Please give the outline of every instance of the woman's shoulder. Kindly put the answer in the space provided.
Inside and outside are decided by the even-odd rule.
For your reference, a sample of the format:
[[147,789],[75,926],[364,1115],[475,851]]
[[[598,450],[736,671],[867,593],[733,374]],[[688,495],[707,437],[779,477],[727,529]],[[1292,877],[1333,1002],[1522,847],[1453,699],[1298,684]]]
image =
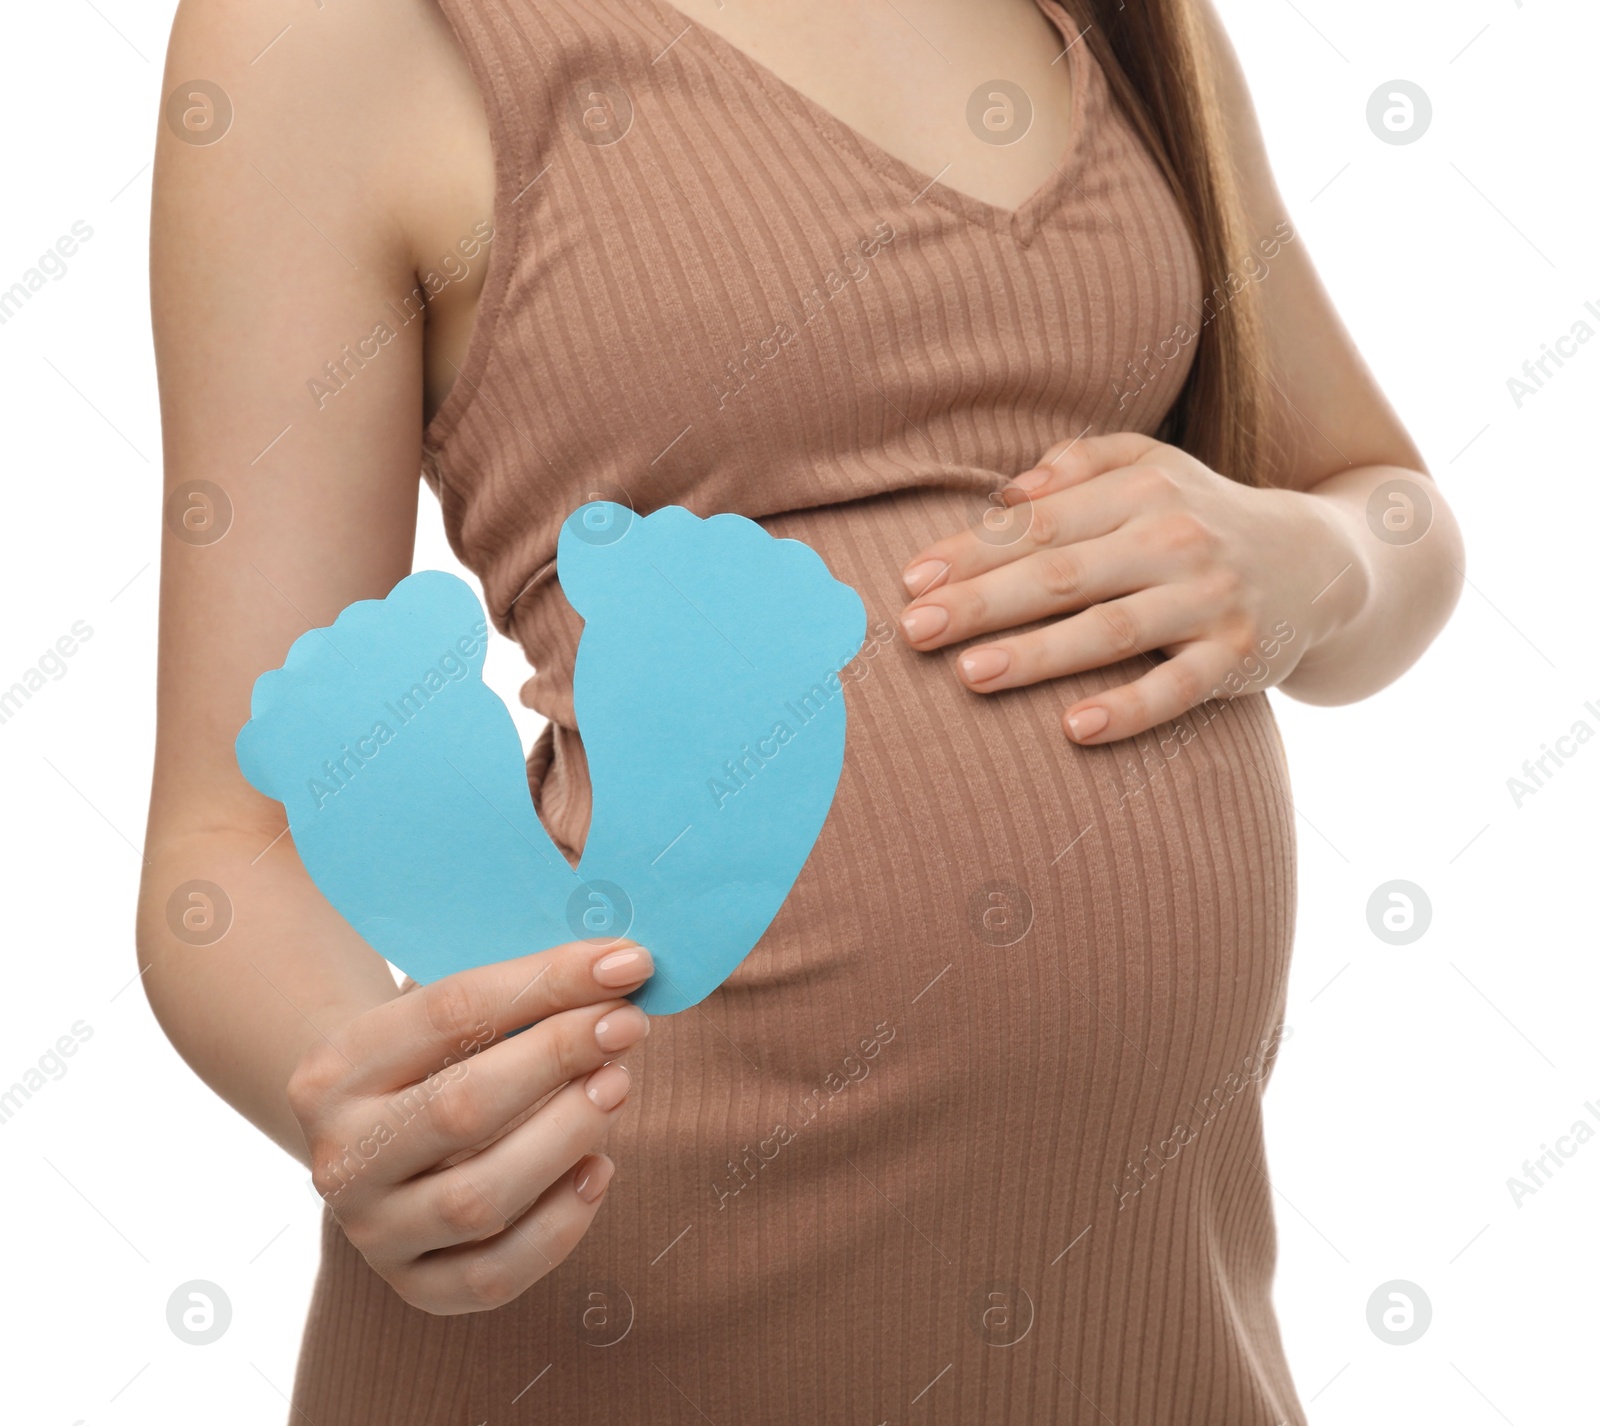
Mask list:
[[332,0],[314,9],[297,0],[182,0],[175,15],[167,53],[162,121],[186,145],[214,148],[213,171],[245,166],[316,227],[319,217],[355,222],[394,247],[408,249],[417,269],[464,220],[469,230],[492,200],[492,167],[483,110],[471,72],[437,0]]

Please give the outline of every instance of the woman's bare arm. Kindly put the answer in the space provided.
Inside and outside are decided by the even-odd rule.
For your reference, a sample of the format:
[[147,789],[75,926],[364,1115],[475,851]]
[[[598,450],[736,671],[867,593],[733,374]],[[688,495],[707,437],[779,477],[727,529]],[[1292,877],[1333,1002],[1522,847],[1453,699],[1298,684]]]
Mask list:
[[[1419,451],[1361,356],[1317,272],[1303,237],[1284,244],[1260,287],[1281,458],[1266,474],[1271,484],[1312,494],[1334,530],[1328,549],[1349,551],[1320,572],[1333,583],[1323,597],[1338,608],[1337,625],[1297,666],[1281,687],[1302,702],[1336,704],[1359,700],[1386,686],[1413,664],[1445,624],[1461,592],[1465,559],[1461,534]],[[1243,69],[1211,0],[1201,2],[1216,63],[1213,73],[1246,215],[1246,242],[1267,238],[1289,221],[1288,207],[1279,191]],[[1368,506],[1375,501],[1401,524],[1410,515],[1414,527],[1390,531],[1401,538],[1379,539],[1368,522]],[[1383,487],[1401,480],[1398,504],[1386,497]],[[1413,541],[1408,538],[1424,520],[1427,534]],[[1407,487],[1420,491],[1427,508],[1407,494]]]
[[[449,144],[482,131],[482,106],[435,9],[417,0],[348,0],[317,12],[279,0],[248,6],[220,0],[184,0],[172,31],[164,90],[196,94],[188,142],[165,115],[157,138],[152,233],[152,294],[169,512],[163,534],[157,750],[137,939],[150,1002],[175,1045],[202,1077],[294,1155],[307,1153],[283,1095],[292,1066],[328,1028],[397,993],[387,969],[310,885],[278,807],[246,785],[232,753],[256,675],[280,664],[292,640],[358,598],[380,597],[410,571],[418,491],[424,384],[424,319],[399,320],[435,240],[426,217],[459,182]],[[223,888],[233,923],[213,946],[187,945],[168,924],[173,891],[195,880]],[[221,488],[232,510],[224,537],[203,544],[205,515],[205,496],[188,494],[195,480]],[[233,118],[220,139],[205,127],[207,94],[197,75],[227,94]],[[481,167],[481,149],[460,163],[470,174]],[[384,321],[393,340],[370,339]]]
[[[384,596],[411,569],[425,404],[438,402],[483,274],[453,271],[449,295],[421,317],[403,318],[423,264],[481,223],[487,148],[481,102],[430,0],[345,0],[328,8],[184,0],[169,49],[167,89],[197,96],[198,127],[163,123],[155,172],[152,290],[168,490],[162,562],[158,739],[137,937],[149,1000],[174,1045],[215,1090],[304,1163],[353,1244],[408,1303],[438,1314],[499,1307],[564,1260],[594,1219],[612,1176],[612,1162],[594,1151],[628,1098],[629,1074],[614,1058],[648,1034],[648,1017],[624,999],[653,969],[641,947],[577,943],[461,973],[401,996],[386,967],[314,889],[284,829],[282,809],[246,785],[233,755],[256,675],[279,664],[294,639],[358,599]],[[203,122],[220,89],[234,115],[221,137]]]

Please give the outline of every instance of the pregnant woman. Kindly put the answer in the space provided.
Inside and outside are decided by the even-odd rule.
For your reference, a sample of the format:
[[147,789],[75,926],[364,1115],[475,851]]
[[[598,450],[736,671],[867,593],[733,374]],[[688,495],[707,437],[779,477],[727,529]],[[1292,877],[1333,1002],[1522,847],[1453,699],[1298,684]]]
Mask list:
[[[1448,618],[1464,563],[1452,518],[1332,309],[1273,182],[1244,82],[1209,0],[896,0],[337,0],[183,1],[172,38],[156,170],[153,279],[166,458],[159,739],[139,937],[149,996],[173,1042],[206,1081],[304,1164],[329,1204],[292,1418],[320,1426],[444,1426],[448,1423],[1091,1423],[1246,1426],[1304,1422],[1271,1307],[1275,1233],[1259,1106],[1278,1049],[1295,910],[1295,809],[1266,687],[1326,705],[1363,698],[1402,674]],[[842,680],[850,727],[837,800],[797,884],[756,951],[700,1006],[651,1018],[625,1000],[652,972],[648,946],[571,944],[404,990],[310,884],[278,807],[245,784],[232,755],[254,678],[352,600],[382,597],[411,569],[420,470],[491,614],[533,665],[523,700],[550,720],[527,762],[536,807],[573,860],[588,835],[591,775],[571,705],[578,620],[553,569],[562,520],[587,498],[742,514],[811,545],[866,604],[869,638]],[[233,920],[222,941],[194,948],[167,921],[173,890],[200,880],[226,890]]]

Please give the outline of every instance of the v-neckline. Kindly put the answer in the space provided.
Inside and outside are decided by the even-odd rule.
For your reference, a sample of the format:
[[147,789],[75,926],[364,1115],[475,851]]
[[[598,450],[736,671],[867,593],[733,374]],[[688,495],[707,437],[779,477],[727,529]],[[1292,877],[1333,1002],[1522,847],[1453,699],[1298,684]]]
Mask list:
[[1069,130],[1064,151],[1055,161],[1051,174],[1017,208],[1005,208],[947,185],[885,149],[726,38],[695,21],[667,0],[645,0],[667,23],[693,29],[704,40],[710,56],[807,120],[837,149],[846,149],[865,159],[875,171],[910,191],[911,202],[930,201],[990,230],[1007,231],[1025,247],[1071,180],[1085,146],[1084,126],[1088,83],[1085,35],[1058,0],[1034,0],[1043,14],[1052,22],[1065,43],[1071,86]]

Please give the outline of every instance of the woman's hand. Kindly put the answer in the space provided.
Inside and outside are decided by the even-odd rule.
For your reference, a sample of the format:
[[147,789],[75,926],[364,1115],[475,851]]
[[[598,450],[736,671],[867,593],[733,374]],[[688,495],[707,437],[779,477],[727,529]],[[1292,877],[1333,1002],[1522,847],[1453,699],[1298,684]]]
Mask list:
[[[1002,499],[977,526],[928,547],[907,564],[903,578],[914,599],[901,618],[911,646],[924,652],[1055,616],[1066,616],[1040,628],[972,646],[957,658],[958,674],[971,690],[988,693],[1101,667],[1144,653],[1151,667],[1134,681],[1084,699],[1063,710],[1063,728],[1077,743],[1096,744],[1131,737],[1178,716],[1198,704],[1281,683],[1312,646],[1336,630],[1363,598],[1363,565],[1346,525],[1329,515],[1318,498],[1295,490],[1250,488],[1226,479],[1175,447],[1131,433],[1060,443],[1004,489]],[[1337,580],[1338,597],[1320,597]]]
[[654,970],[649,953],[627,941],[602,947],[579,941],[524,958],[465,971],[401,995],[360,1015],[306,1052],[290,1079],[287,1095],[310,1148],[313,1181],[366,1261],[414,1307],[439,1315],[478,1311],[506,1305],[561,1262],[588,1229],[614,1170],[611,1160],[592,1151],[609,1128],[629,1090],[629,1075],[613,1057],[643,1039],[650,1027],[645,1013],[618,997],[642,984]]

